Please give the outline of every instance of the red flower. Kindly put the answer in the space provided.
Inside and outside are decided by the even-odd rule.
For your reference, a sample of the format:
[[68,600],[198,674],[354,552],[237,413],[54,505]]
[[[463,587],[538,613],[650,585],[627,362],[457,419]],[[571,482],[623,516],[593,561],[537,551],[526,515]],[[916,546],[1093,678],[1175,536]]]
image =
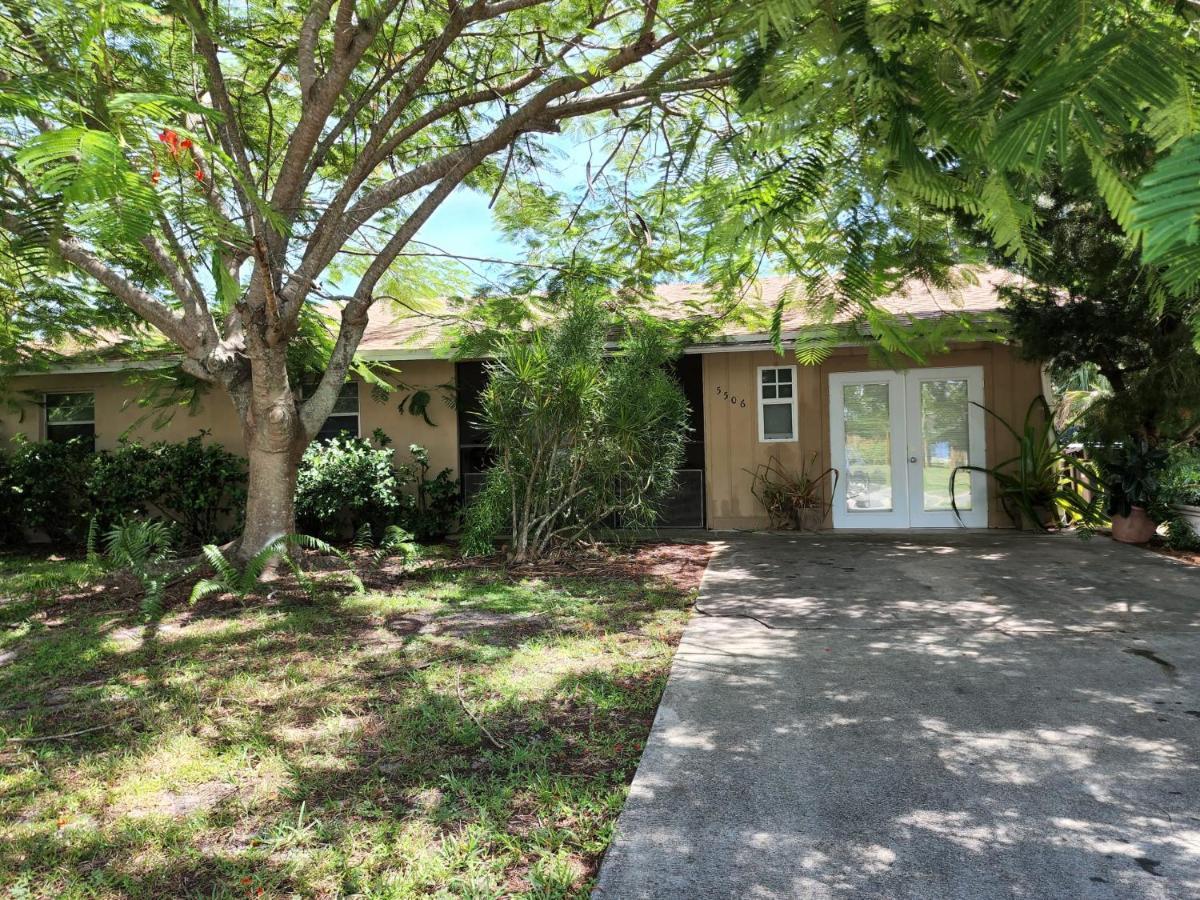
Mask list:
[[163,131],[158,135],[158,139],[167,145],[170,153],[174,156],[178,154],[180,147],[180,141],[179,136],[173,131],[168,129]]
[[160,174],[159,170],[155,169],[151,174],[150,178],[153,184],[157,184],[160,179]]
[[197,169],[194,174],[197,180],[202,182],[204,179],[204,174],[201,169]]
[[189,139],[185,139],[179,144],[180,148],[185,149],[191,149],[194,143]]

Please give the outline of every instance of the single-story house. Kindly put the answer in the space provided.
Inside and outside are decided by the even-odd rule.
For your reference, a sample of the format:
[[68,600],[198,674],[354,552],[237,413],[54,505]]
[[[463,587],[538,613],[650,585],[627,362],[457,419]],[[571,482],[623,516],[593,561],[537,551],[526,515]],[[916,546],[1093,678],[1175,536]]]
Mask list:
[[[1021,359],[1013,346],[1001,341],[961,342],[919,366],[894,371],[879,363],[860,342],[839,346],[819,365],[799,365],[793,347],[812,324],[799,306],[788,311],[783,324],[783,354],[777,352],[765,327],[730,322],[686,350],[676,369],[692,409],[692,429],[679,487],[662,524],[675,527],[756,528],[767,526],[767,515],[751,493],[752,471],[773,459],[789,470],[834,468],[840,473],[825,526],[840,529],[955,527],[960,523],[950,505],[949,475],[958,464],[991,465],[1015,454],[1015,442],[1003,426],[973,403],[982,404],[1007,420],[1019,424],[1034,397],[1049,393],[1041,365]],[[368,436],[382,428],[402,456],[411,442],[427,447],[435,471],[446,466],[461,477],[467,495],[477,489],[488,460],[485,440],[473,420],[477,395],[486,377],[485,363],[450,361],[439,320],[374,310],[359,355],[396,366],[401,389],[385,397],[365,383],[351,380],[325,428]],[[105,359],[102,354],[13,378],[15,405],[0,408],[0,441],[21,432],[33,441],[91,435],[97,449],[113,448],[123,435],[142,440],[183,440],[203,429],[209,439],[236,451],[242,446],[241,428],[230,400],[216,389],[157,429],[137,402],[147,388],[130,377],[130,368],[162,365],[151,360]],[[1017,277],[996,268],[976,272],[973,283],[945,292],[915,281],[879,304],[912,319],[994,315],[1001,305],[998,288]],[[1002,528],[1011,524],[984,476],[976,474],[958,479],[958,503],[963,525]],[[702,287],[675,283],[657,288],[663,309],[680,309],[704,302]],[[781,277],[759,280],[746,302],[770,311],[787,281]],[[397,402],[417,389],[431,395],[424,416]]]

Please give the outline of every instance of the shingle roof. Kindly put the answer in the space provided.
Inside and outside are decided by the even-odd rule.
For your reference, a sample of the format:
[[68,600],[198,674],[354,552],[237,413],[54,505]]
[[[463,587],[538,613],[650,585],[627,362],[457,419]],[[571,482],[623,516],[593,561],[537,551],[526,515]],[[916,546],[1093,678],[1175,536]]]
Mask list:
[[[358,349],[368,359],[430,358],[446,354],[455,328],[470,316],[468,301],[435,300],[423,302],[420,310],[380,304],[372,309],[369,324]],[[908,282],[898,291],[876,302],[879,306],[895,314],[916,319],[926,319],[955,314],[979,315],[994,312],[1003,306],[999,291],[1002,285],[1023,283],[1021,277],[997,268],[962,268],[953,275],[959,286],[949,291],[918,280]],[[789,284],[798,285],[793,278],[765,277],[747,285],[732,314],[721,319],[705,339],[706,344],[766,337],[772,312]],[[53,348],[63,362],[105,361],[113,366],[141,358],[173,355],[170,350],[150,351],[145,339],[132,341],[126,336],[110,332],[93,334],[88,341],[72,341],[72,346]],[[693,283],[670,283],[657,286],[654,298],[643,306],[653,316],[679,321],[713,314],[710,291],[704,285]],[[825,322],[820,312],[801,302],[798,286],[792,288],[798,299],[785,305],[782,331],[787,335]],[[837,323],[850,320],[850,311],[836,317]]]
[[[954,272],[955,289],[946,290],[915,279],[905,283],[898,291],[877,301],[878,306],[897,315],[920,320],[956,314],[979,315],[995,312],[1001,308],[1000,286],[1023,283],[1023,278],[1000,268],[962,268]],[[430,304],[432,310],[420,312],[376,307],[358,351],[366,356],[380,358],[391,354],[414,355],[433,355],[449,341],[452,326],[461,322],[466,307],[443,301]],[[721,321],[707,342],[715,343],[761,335],[768,330],[771,316],[781,295],[791,284],[798,300],[785,305],[782,330],[786,334],[827,322],[820,312],[801,302],[797,281],[791,277],[762,277],[746,287],[735,314]],[[674,320],[697,318],[706,312],[711,292],[702,284],[680,282],[658,285],[654,300],[644,307],[654,316]],[[849,310],[835,317],[835,323],[845,323],[853,317]]]

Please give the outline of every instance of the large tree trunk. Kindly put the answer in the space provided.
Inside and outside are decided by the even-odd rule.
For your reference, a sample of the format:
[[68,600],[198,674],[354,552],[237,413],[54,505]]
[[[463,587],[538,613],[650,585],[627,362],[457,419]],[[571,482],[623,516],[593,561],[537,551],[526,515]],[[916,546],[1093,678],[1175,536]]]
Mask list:
[[238,550],[241,559],[248,559],[268,544],[282,536],[295,533],[295,495],[299,457],[299,453],[290,448],[280,450],[265,448],[257,442],[248,445],[249,476],[244,527]]
[[295,532],[295,494],[299,462],[309,439],[301,423],[297,402],[288,382],[285,354],[274,350],[252,365],[253,379],[243,414],[243,433],[249,467],[248,490],[243,531],[238,547],[239,558],[248,559],[279,537]]

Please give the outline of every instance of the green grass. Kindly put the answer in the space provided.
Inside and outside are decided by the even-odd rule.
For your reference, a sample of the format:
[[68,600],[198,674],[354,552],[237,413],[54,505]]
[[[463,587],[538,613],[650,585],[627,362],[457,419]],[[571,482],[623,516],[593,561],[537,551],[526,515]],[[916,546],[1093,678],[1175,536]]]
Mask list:
[[[138,616],[136,597],[99,586],[29,595],[32,573],[57,573],[61,586],[88,574],[76,564],[4,558],[0,563],[0,828],[0,885],[13,897],[537,897],[585,897],[622,804],[663,687],[689,597],[665,583],[594,577],[515,579],[494,571],[432,568],[387,590],[357,597],[279,592],[275,599],[173,606],[149,627]],[[73,737],[28,743],[9,740],[99,728]]]

